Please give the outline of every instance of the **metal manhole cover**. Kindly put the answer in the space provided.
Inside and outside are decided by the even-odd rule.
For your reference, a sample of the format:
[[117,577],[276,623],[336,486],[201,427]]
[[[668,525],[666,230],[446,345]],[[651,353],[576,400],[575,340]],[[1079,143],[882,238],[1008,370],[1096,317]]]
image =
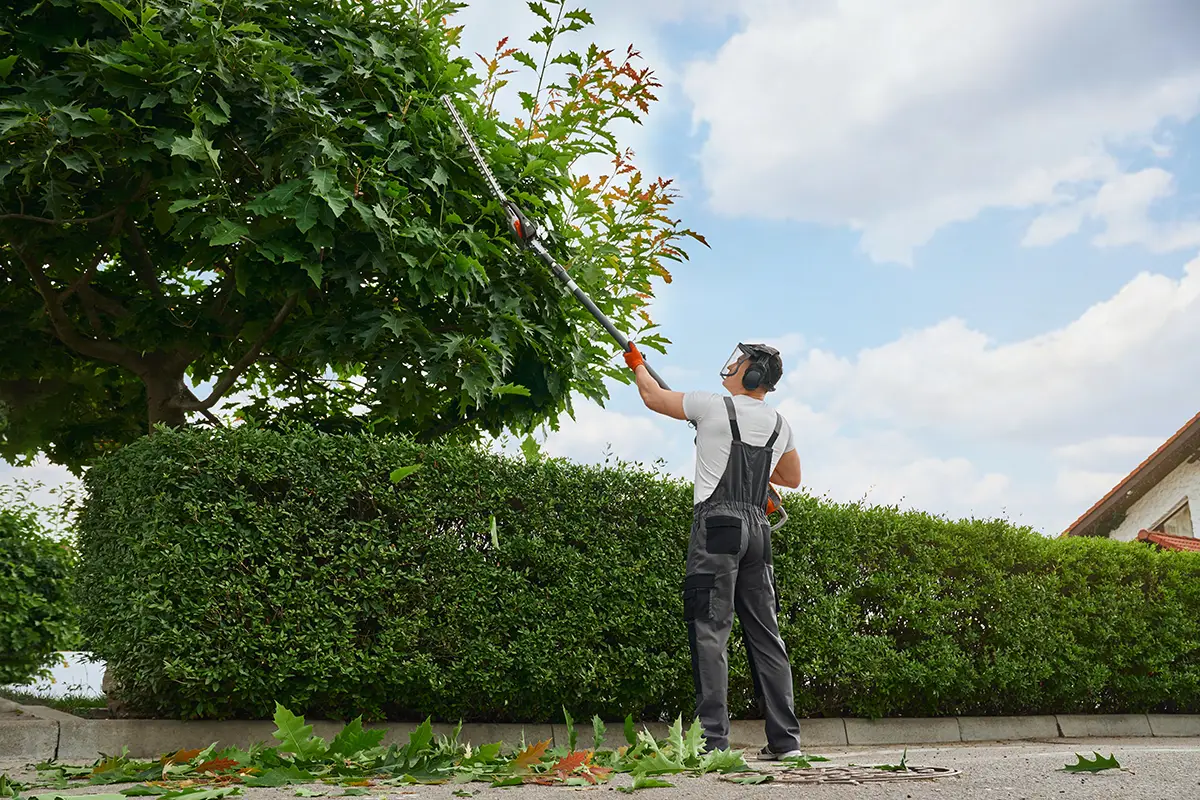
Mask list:
[[[797,769],[786,769],[770,773],[774,776],[774,782],[809,784],[854,784],[888,782],[912,780],[925,780],[958,775],[962,772],[956,769],[928,766],[908,766],[906,771],[890,771],[858,766],[854,767],[828,767]],[[722,780],[734,780],[730,775],[724,775]]]

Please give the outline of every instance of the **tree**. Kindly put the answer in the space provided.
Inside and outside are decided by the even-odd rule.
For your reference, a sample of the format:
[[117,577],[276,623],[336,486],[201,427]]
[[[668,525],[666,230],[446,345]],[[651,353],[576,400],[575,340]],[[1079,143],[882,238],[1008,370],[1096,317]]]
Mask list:
[[[570,409],[571,392],[603,401],[614,348],[534,258],[518,249],[438,97],[453,96],[510,195],[551,231],[551,247],[605,311],[652,348],[664,346],[645,310],[653,276],[671,279],[661,262],[686,258],[678,239],[698,236],[664,214],[673,199],[668,181],[644,181],[612,131],[618,119],[640,120],[658,86],[631,47],[618,62],[604,49],[554,53],[559,38],[592,23],[587,12],[556,1],[529,6],[545,22],[530,40],[546,49],[539,60],[502,42],[481,71],[451,53],[461,31],[446,20],[462,3],[329,0],[19,0],[0,10],[0,35],[11,55],[0,59],[0,444],[0,456],[15,461],[42,451],[73,469],[161,424],[178,426],[199,415],[218,425],[213,409],[237,392],[247,396],[238,413],[259,422],[298,416],[333,427],[369,424],[433,437],[455,430],[529,429]],[[538,91],[521,94],[527,117],[506,122],[495,111],[495,96],[512,73],[509,62],[534,71]],[[612,159],[612,174],[600,179],[573,174],[580,159],[599,152]],[[212,385],[201,398],[190,387]]]

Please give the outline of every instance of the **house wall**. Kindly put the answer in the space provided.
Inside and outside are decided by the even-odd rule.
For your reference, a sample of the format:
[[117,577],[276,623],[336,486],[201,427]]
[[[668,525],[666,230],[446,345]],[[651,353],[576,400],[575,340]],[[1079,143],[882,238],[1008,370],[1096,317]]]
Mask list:
[[1183,463],[1170,473],[1132,506],[1120,526],[1110,533],[1110,538],[1122,541],[1130,541],[1136,538],[1138,532],[1155,524],[1186,496],[1188,499],[1193,521],[1193,535],[1200,538],[1200,530],[1195,530],[1200,521],[1200,460]]

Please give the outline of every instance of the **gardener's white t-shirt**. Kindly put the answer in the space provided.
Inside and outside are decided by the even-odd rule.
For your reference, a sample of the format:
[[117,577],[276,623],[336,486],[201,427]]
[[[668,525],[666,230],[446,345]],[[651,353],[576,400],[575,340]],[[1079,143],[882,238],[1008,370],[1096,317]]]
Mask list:
[[[684,414],[697,425],[694,503],[698,504],[709,497],[715,489],[726,467],[731,447],[732,435],[723,395],[704,391],[686,392],[683,398]],[[749,445],[764,446],[774,430],[777,412],[763,401],[747,395],[733,396],[741,440]],[[794,448],[792,428],[785,418],[773,447],[771,466],[772,472],[783,454]]]

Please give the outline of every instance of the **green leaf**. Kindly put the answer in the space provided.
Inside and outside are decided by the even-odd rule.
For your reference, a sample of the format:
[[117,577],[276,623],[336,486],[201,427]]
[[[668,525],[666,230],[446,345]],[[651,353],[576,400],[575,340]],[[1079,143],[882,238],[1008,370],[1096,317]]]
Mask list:
[[709,750],[702,758],[699,769],[702,775],[711,772],[725,773],[750,771],[750,768],[746,762],[743,753],[739,750]]
[[565,720],[565,724],[568,735],[568,744],[569,752],[573,752],[576,750],[577,738],[577,732],[574,726],[572,718],[564,704],[562,708]]
[[599,751],[602,747],[603,742],[606,729],[604,723],[598,715],[594,715],[592,720],[593,730],[593,749]]
[[515,61],[535,71],[539,69],[538,65],[534,59],[529,55],[523,52],[518,51],[512,56]]
[[121,790],[120,793],[128,797],[158,796],[167,793],[167,789],[160,787],[138,785]]
[[503,384],[493,388],[492,393],[497,396],[508,395],[516,395],[530,397],[531,395],[530,390],[526,386],[515,384]]
[[318,168],[312,171],[309,176],[318,196],[324,199],[336,216],[340,217],[348,205],[347,196],[343,188],[338,184],[337,175],[333,170]]
[[293,204],[298,193],[305,187],[306,183],[300,179],[293,179],[284,183],[277,185],[270,190],[257,196],[246,204],[246,208],[255,214],[265,216],[283,212]]
[[111,13],[111,14],[119,19],[123,19],[129,22],[137,22],[137,18],[135,14],[119,3],[112,0],[94,0],[100,5]]
[[631,787],[618,787],[618,790],[624,793],[632,793],[636,791],[653,788],[674,788],[674,785],[667,781],[657,778],[643,776],[639,776],[634,778],[633,782]]
[[0,59],[0,79],[7,79],[9,76],[18,58],[16,54]]
[[774,776],[768,773],[758,773],[748,776],[736,777],[730,778],[730,781],[744,785],[755,785],[772,782],[774,780]]
[[624,721],[624,734],[627,742],[630,747],[634,746],[637,742],[636,730],[632,719],[632,715],[627,715]]
[[671,752],[674,756],[676,763],[683,765],[684,749],[682,730],[682,718],[680,714],[669,728],[667,740]]
[[78,153],[71,153],[58,156],[59,160],[69,169],[77,173],[86,174],[89,168],[89,164],[88,160]]
[[175,136],[171,146],[171,156],[179,155],[193,161],[217,163],[220,151],[213,148],[211,140],[204,137],[200,129],[196,128],[190,137]]
[[217,198],[211,195],[203,198],[180,199],[173,202],[168,206],[168,211],[173,214],[179,211],[200,206]]
[[243,780],[246,786],[264,788],[278,788],[289,784],[304,783],[309,783],[315,780],[316,776],[300,769],[294,765],[288,765],[284,767],[273,767],[260,774],[248,774],[243,776]]
[[548,23],[553,24],[554,21],[552,16],[542,3],[534,0],[528,0],[527,5],[530,10]]
[[272,735],[281,741],[280,751],[293,753],[299,759],[314,759],[325,753],[327,749],[323,739],[312,734],[313,726],[304,724],[304,718],[294,714],[277,702],[274,719],[277,729]]
[[361,796],[370,794],[370,792],[367,788],[361,787],[346,787],[341,796]]
[[630,771],[632,775],[649,775],[679,773],[685,771],[685,767],[678,763],[668,758],[660,752],[656,752],[651,755],[640,758]]
[[295,217],[297,223],[297,227],[301,233],[307,233],[318,221],[319,199],[311,195],[306,195],[301,201],[299,208]]
[[248,227],[240,223],[236,223],[226,219],[221,219],[218,223],[216,230],[213,234],[209,241],[209,246],[219,246],[232,244],[239,241],[243,236],[248,236],[250,232]]
[[297,788],[295,792],[295,796],[302,797],[319,797],[323,796],[327,793],[323,791],[315,791],[302,786]]
[[691,765],[697,763],[704,752],[706,745],[706,741],[704,737],[702,724],[699,719],[695,718],[687,733],[686,737],[683,741],[683,747],[682,758],[685,763]]
[[324,266],[319,262],[308,260],[303,263],[304,269],[317,288],[320,288],[322,279],[324,275]]
[[390,473],[390,480],[394,483],[398,482],[404,478],[418,471],[422,468],[422,465],[411,465],[397,468]]
[[519,775],[512,775],[499,778],[491,782],[490,787],[496,788],[501,787],[519,786],[523,785],[524,781],[523,777]]
[[207,103],[201,103],[199,107],[200,113],[211,123],[220,125],[228,122],[229,118],[226,113],[219,110]]
[[490,538],[493,548],[499,549],[498,533],[497,524],[493,513],[490,517]]
[[1067,764],[1063,769],[1068,772],[1097,772],[1108,769],[1119,769],[1121,768],[1119,763],[1112,753],[1106,760],[1098,751],[1092,751],[1097,758],[1090,760],[1076,752],[1077,760],[1076,764]]
[[111,114],[106,109],[100,108],[90,108],[87,112],[90,117],[96,122],[103,125],[108,125],[111,121]]
[[362,751],[379,746],[385,736],[385,731],[381,729],[364,730],[361,714],[345,726],[330,742],[328,754],[334,756],[350,757]]
[[[538,442],[534,439],[532,435],[527,435],[522,441],[520,448],[525,458],[527,463],[533,463],[539,461],[541,457],[541,448]],[[629,727],[633,723],[627,719],[626,734],[629,739]],[[629,741],[632,745],[633,740]]]

